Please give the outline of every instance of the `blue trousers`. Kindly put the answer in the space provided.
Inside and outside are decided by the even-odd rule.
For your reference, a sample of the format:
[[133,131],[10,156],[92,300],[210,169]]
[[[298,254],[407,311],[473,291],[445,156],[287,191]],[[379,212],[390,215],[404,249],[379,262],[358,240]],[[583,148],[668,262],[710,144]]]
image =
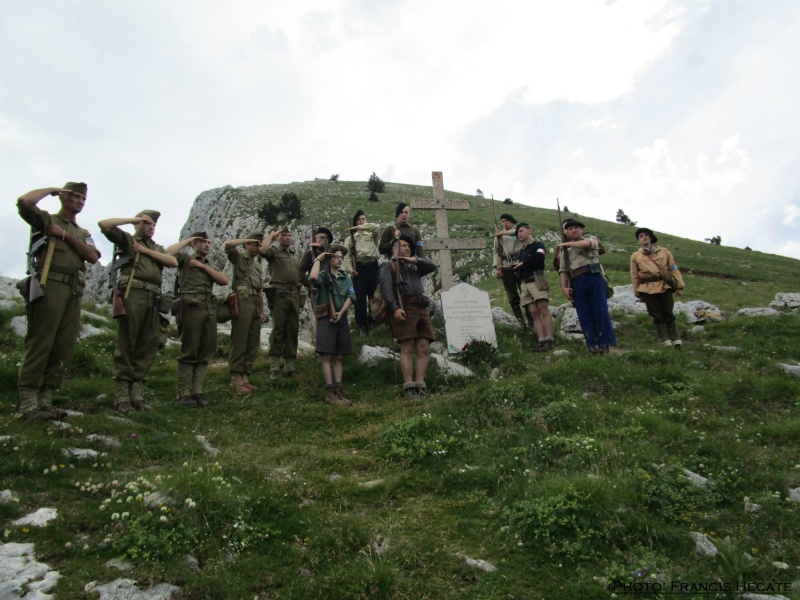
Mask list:
[[573,296],[578,317],[585,340],[590,351],[594,352],[607,347],[616,346],[617,342],[612,326],[607,304],[605,280],[601,274],[593,274],[589,273],[577,277],[572,280]]

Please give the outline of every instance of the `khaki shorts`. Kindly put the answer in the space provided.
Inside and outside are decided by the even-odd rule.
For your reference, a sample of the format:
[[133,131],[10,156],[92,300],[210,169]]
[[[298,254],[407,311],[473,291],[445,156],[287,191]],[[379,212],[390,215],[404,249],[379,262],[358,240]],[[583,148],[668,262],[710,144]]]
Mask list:
[[411,339],[423,338],[433,342],[435,337],[427,307],[422,306],[414,303],[404,306],[406,317],[406,321],[398,321],[391,317],[390,324],[393,335],[400,342]]
[[[521,306],[526,306],[532,303],[542,300],[549,301],[550,297],[549,288],[541,290],[538,281],[528,283],[522,282],[521,287],[520,302]],[[543,284],[548,285],[545,279]]]

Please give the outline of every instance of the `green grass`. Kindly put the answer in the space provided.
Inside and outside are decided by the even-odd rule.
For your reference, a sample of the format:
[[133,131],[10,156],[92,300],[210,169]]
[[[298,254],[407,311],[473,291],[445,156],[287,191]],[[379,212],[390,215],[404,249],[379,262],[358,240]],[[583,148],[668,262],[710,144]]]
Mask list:
[[[498,327],[501,378],[454,379],[430,372],[430,398],[418,406],[402,400],[391,362],[364,369],[352,358],[345,359],[345,390],[355,405],[345,410],[326,406],[319,363],[312,355],[298,359],[298,380],[270,383],[265,356],[259,359],[253,381],[260,391],[244,398],[231,395],[223,357],[209,370],[207,410],[187,410],[174,400],[177,348],[161,351],[152,370],[146,399],[156,410],[132,415],[128,422],[112,419],[109,353],[114,338],[111,332],[79,342],[68,383],[57,393],[55,404],[84,412],[65,430],[14,419],[16,399],[8,393],[0,403],[0,480],[20,498],[19,503],[0,504],[0,527],[5,541],[35,542],[37,557],[61,572],[56,598],[80,598],[88,581],[108,582],[120,575],[104,563],[123,554],[135,562],[130,577],[144,583],[169,582],[182,588],[180,598],[612,598],[604,581],[642,582],[646,576],[664,581],[715,582],[732,576],[744,550],[759,560],[744,573],[747,581],[795,581],[800,558],[800,505],[786,501],[790,490],[800,485],[800,383],[776,367],[777,362],[800,362],[798,315],[744,319],[730,314],[742,305],[765,306],[776,292],[799,288],[796,261],[662,236],[688,273],[686,297],[706,300],[728,311],[729,319],[687,339],[682,354],[657,345],[647,317],[616,316],[623,353],[605,357],[588,357],[581,342],[560,340],[568,356],[537,356],[525,350],[533,342],[514,328]],[[367,205],[363,183],[310,182],[269,188],[269,193],[292,190],[343,217],[360,201],[374,220],[389,221],[397,200],[430,196],[430,188],[389,184],[379,203]],[[607,242],[612,280],[623,283],[633,236],[630,227],[588,219],[591,230]],[[0,379],[13,389],[23,344],[5,326],[17,309],[0,312]],[[456,234],[476,235],[475,226],[489,231],[491,208],[487,200],[473,199],[473,211],[451,215]],[[691,531],[730,539],[727,562],[695,557]],[[11,521],[45,505],[59,508],[59,519],[42,529],[11,526]],[[554,210],[514,205],[503,208],[543,229],[555,229]],[[169,499],[163,507],[147,508],[136,496],[151,485]],[[62,454],[73,446],[106,452],[101,458],[80,460]],[[506,302],[497,279],[479,282],[499,306]],[[497,565],[496,573],[486,573],[465,565],[459,554]],[[90,433],[111,436],[121,443],[118,449],[85,440]],[[709,478],[706,489],[688,484],[683,468]],[[390,345],[387,331],[376,330],[366,342]],[[209,456],[195,437],[203,435],[220,453]],[[757,513],[744,512],[745,499],[763,506]],[[431,228],[432,219],[417,210],[414,219]],[[218,355],[224,357],[230,340],[220,337]],[[770,566],[775,560],[792,565],[787,573]],[[199,561],[197,570],[183,560],[187,551]],[[739,346],[737,353],[720,352],[711,346]],[[761,261],[757,272],[743,261]]]

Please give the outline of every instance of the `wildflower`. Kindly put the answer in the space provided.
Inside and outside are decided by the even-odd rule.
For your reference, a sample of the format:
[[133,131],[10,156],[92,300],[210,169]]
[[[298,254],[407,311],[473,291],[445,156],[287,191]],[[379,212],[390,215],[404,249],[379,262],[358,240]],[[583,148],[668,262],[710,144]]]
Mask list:
[[120,514],[115,512],[111,515],[111,519],[114,521],[118,520],[120,516]]
[[189,466],[188,462],[184,462],[183,465],[183,467],[187,467]]
[[23,527],[22,530],[23,533],[29,533],[30,529],[26,527]]
[[129,517],[130,515],[130,513],[128,512],[123,512],[121,516],[121,517],[123,520]]
[[160,518],[160,521],[163,522],[167,522],[167,517],[162,515]]
[[72,547],[72,546],[71,542],[68,542],[64,544],[66,549],[71,549]]
[[44,473],[45,475],[49,473],[49,469],[44,469],[43,471],[43,475]]

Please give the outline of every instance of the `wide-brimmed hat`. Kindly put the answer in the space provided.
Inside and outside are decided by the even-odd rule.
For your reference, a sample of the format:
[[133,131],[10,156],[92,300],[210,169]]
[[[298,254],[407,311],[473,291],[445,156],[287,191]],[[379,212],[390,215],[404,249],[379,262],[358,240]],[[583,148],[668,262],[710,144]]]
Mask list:
[[653,231],[648,228],[642,227],[637,229],[635,233],[635,237],[638,242],[638,238],[641,233],[646,233],[650,238],[651,243],[657,243],[657,238]]
[[319,227],[314,230],[314,235],[315,239],[318,234],[325,234],[328,240],[328,244],[333,244],[333,236],[332,232],[328,229],[324,227]]
[[512,223],[516,225],[517,221],[511,214],[507,213],[504,213],[500,215],[500,219],[503,220],[508,220],[512,222]]

